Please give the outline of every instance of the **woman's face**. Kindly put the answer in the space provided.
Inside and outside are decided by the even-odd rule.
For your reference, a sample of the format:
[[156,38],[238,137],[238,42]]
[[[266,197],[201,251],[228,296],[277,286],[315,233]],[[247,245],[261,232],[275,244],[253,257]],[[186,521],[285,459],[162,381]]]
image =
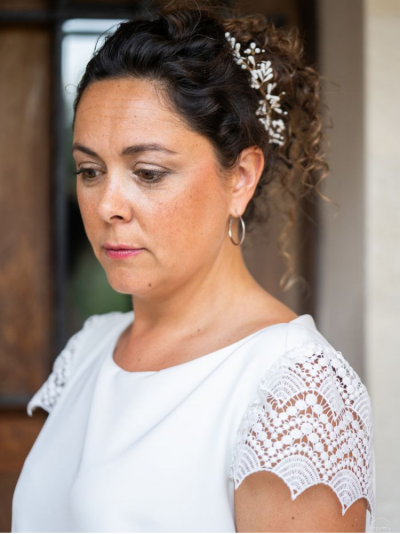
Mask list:
[[[150,81],[130,78],[95,82],[85,90],[78,107],[75,120],[73,153],[77,170],[88,169],[77,176],[77,197],[86,233],[96,256],[106,273],[111,286],[118,292],[141,296],[151,293],[161,295],[174,290],[187,280],[202,276],[209,271],[219,255],[231,247],[226,226],[230,211],[231,193],[226,181],[221,177],[212,145],[206,138],[190,130],[163,101],[162,95]],[[104,247],[106,243],[144,249],[139,254],[122,258],[109,258]]]

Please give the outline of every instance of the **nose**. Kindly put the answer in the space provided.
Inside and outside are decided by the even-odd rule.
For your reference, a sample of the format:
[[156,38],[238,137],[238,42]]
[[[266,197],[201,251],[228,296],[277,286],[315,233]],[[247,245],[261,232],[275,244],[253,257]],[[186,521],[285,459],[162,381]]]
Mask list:
[[109,223],[121,221],[128,222],[132,217],[132,207],[129,195],[129,187],[122,177],[115,174],[107,176],[107,177],[96,207],[99,217]]

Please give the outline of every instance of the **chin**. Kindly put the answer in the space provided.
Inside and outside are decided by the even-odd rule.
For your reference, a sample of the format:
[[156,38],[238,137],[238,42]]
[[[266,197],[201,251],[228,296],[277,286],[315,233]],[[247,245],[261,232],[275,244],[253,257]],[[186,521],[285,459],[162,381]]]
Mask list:
[[131,272],[125,274],[114,270],[114,272],[106,272],[108,281],[113,290],[119,293],[139,296],[148,294],[152,289],[153,284],[144,276],[136,274],[135,275]]

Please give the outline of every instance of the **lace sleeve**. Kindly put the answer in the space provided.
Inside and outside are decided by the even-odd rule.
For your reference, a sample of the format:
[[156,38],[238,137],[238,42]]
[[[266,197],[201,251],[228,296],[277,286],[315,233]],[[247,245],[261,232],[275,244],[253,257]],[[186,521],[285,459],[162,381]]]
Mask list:
[[239,427],[234,448],[230,477],[237,489],[246,476],[258,471],[270,471],[279,476],[289,488],[293,500],[309,487],[321,483],[331,487],[339,499],[343,515],[353,502],[365,496],[373,524],[375,515],[375,474],[373,440],[373,425],[371,404],[367,390],[357,374],[340,352],[331,347],[314,342],[309,342],[287,352],[276,361],[259,383],[257,398],[249,405]]
[[47,379],[40,388],[33,396],[27,405],[27,412],[29,416],[33,416],[33,411],[36,407],[40,407],[50,413],[62,392],[67,382],[71,372],[76,350],[80,343],[82,338],[88,330],[104,316],[100,315],[91,315],[84,323],[82,328],[70,338],[64,348],[54,361],[51,372]]

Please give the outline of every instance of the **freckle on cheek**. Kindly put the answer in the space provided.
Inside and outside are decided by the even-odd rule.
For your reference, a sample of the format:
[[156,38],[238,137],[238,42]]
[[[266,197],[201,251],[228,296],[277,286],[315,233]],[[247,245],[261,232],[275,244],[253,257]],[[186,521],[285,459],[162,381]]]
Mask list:
[[148,287],[151,287],[153,285],[150,283],[149,282]]

